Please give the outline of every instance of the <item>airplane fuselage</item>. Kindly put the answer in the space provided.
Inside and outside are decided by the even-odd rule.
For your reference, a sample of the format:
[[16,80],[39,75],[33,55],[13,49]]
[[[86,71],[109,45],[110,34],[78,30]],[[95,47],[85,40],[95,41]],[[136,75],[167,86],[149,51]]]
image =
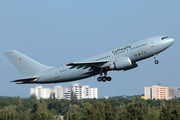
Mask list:
[[[174,40],[174,39],[162,36],[156,36],[158,37],[153,37],[133,42],[129,44],[103,52],[76,62],[74,63],[83,63],[87,62],[92,64],[86,64],[88,65],[80,64],[75,64],[65,65],[57,67],[40,72],[38,72],[34,75],[39,77],[39,79],[34,83],[55,83],[73,81],[82,79],[90,77],[99,74],[109,71],[114,70],[128,70],[137,67],[137,62],[144,59],[154,56],[168,48],[169,46],[173,44]],[[124,67],[117,69],[117,66],[115,62],[124,59],[125,62],[126,61],[130,60],[130,66]],[[98,63],[100,61],[106,61],[108,62]],[[123,61],[117,64],[122,63],[122,67],[123,65]]]

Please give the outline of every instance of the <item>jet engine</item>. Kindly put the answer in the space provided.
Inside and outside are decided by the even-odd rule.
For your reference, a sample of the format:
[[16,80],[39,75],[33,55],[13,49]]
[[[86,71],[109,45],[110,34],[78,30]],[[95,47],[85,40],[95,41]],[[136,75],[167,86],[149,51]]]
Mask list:
[[124,57],[112,63],[109,67],[109,69],[114,70],[123,70],[128,69],[132,67],[132,63],[129,57]]
[[132,66],[130,66],[124,69],[124,71],[132,69],[138,67],[138,66],[137,62],[132,62]]

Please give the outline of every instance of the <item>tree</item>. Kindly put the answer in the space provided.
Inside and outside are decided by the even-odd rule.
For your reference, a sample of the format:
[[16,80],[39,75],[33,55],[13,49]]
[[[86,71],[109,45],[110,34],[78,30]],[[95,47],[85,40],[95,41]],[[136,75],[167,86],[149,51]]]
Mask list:
[[31,120],[54,120],[53,116],[51,114],[44,112],[37,112],[33,114]]
[[13,113],[12,115],[13,111],[6,109],[8,110],[1,110],[0,113],[0,119],[4,120],[13,118]]
[[83,115],[79,112],[73,112],[75,113],[71,112],[68,111],[65,115],[64,118],[64,120],[68,120],[66,119],[71,120],[80,120],[82,116]]
[[22,104],[22,102],[20,96],[18,96],[17,99],[17,106],[21,106]]
[[24,112],[20,111],[19,113],[16,113],[15,118],[14,116],[15,120],[17,119],[20,120],[30,120],[30,113],[27,111],[22,111]]
[[132,103],[135,103],[136,101],[136,97],[132,97],[131,100]]
[[83,119],[86,120],[104,120],[105,118],[105,108],[104,110],[105,104],[102,102],[98,102],[94,104],[93,107],[89,108],[87,108],[84,110],[84,114]]
[[160,120],[170,120],[171,118],[171,114],[172,116],[171,112],[172,112],[174,108],[173,104],[168,104],[167,106],[163,106],[161,112],[160,116]]
[[149,114],[149,116],[150,120],[159,120],[160,112],[161,114],[160,108],[159,110],[156,105],[156,108],[154,105],[151,109],[150,107]]
[[79,120],[81,117],[82,116],[80,112],[79,113],[80,106],[75,104],[74,105],[70,104],[67,110],[65,111],[67,111],[64,117],[64,119],[75,120]]
[[42,120],[42,118],[41,114],[37,112],[38,113],[35,113],[33,114],[31,119],[34,120]]
[[46,112],[47,110],[47,106],[43,99],[41,97],[40,101],[42,108],[42,112]]
[[71,100],[77,99],[77,97],[74,91],[72,91],[71,94]]
[[56,113],[59,114],[64,115],[65,111],[68,107],[70,105],[70,101],[61,99],[60,101],[55,100],[51,101],[48,105],[48,109],[51,110],[49,109],[54,109],[58,112]]
[[128,104],[120,116],[120,120],[124,120],[128,119],[133,120],[148,120],[149,117],[148,110],[147,106],[143,103],[141,102],[135,102],[137,103],[132,103]]
[[16,101],[17,106],[16,110],[17,112],[24,111],[25,111],[25,109],[22,103],[22,101],[19,95],[17,98],[17,103]]
[[105,106],[105,120],[114,120],[118,119],[118,115],[117,117],[118,113],[118,109],[116,105],[113,109],[112,107],[108,102]]
[[53,99],[56,99],[55,94],[53,91],[52,95],[53,93],[52,97],[53,95]]
[[177,107],[173,109],[171,113],[171,120],[180,120],[180,105],[177,105],[179,106],[175,106]]
[[82,105],[84,109],[87,108],[91,108],[93,106],[88,102],[83,102]]
[[43,107],[46,107],[41,104],[43,103],[37,102],[36,102],[33,107],[32,112],[32,113],[41,112],[45,112],[46,110],[44,109],[47,109]]
[[71,105],[70,103],[68,111],[73,112],[73,113],[78,112],[80,107],[78,106],[80,105],[73,104],[75,105]]
[[35,94],[31,94],[30,99],[37,99],[36,95]]
[[56,93],[52,92],[50,94],[50,99],[56,99],[55,94]]

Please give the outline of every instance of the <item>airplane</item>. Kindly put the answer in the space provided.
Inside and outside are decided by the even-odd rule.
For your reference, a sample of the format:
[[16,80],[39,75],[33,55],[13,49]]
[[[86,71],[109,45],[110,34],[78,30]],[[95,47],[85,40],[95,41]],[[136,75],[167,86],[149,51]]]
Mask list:
[[100,74],[100,75],[97,79],[98,82],[102,82],[111,81],[111,77],[107,76],[107,72],[110,71],[116,70],[117,71],[122,70],[126,71],[138,67],[138,66],[137,62],[153,56],[155,60],[154,63],[157,64],[160,62],[157,59],[157,55],[169,47],[173,44],[175,40],[166,36],[154,36],[156,37],[152,37],[140,40],[127,44],[123,46],[119,47],[88,57],[78,61],[62,65],[57,67],[49,66],[44,65],[30,58],[15,50],[13,50],[4,53],[7,57],[18,70],[25,78],[12,81],[10,82],[15,82],[18,84],[42,84],[57,83],[74,81],[83,79]]

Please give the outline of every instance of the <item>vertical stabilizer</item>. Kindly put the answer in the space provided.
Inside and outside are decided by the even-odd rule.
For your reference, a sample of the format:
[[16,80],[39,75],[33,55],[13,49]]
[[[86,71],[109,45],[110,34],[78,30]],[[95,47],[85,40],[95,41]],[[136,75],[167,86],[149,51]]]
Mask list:
[[13,64],[24,77],[29,77],[33,75],[35,75],[35,73],[46,70],[54,67],[46,66],[30,58],[15,50],[11,50],[13,51],[6,52],[4,53]]

